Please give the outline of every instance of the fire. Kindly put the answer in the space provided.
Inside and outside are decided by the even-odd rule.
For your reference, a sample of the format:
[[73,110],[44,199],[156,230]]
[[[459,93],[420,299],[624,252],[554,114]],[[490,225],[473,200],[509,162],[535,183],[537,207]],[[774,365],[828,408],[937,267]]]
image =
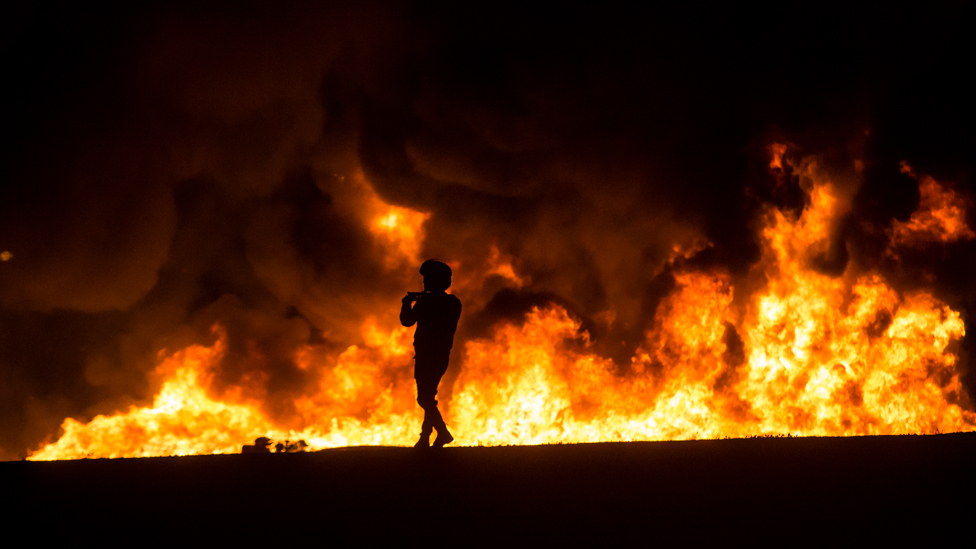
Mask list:
[[962,388],[955,367],[957,357],[946,349],[966,332],[959,314],[924,291],[901,296],[877,273],[846,273],[836,278],[818,273],[806,264],[825,249],[831,222],[848,209],[832,183],[818,176],[815,164],[808,164],[806,170],[811,197],[808,207],[796,221],[779,210],[773,210],[763,234],[765,241],[764,273],[768,281],[766,292],[753,298],[752,309],[740,325],[748,355],[746,365],[737,372],[741,381],[734,387],[735,396],[748,404],[755,432],[788,432],[809,435],[882,434],[970,430],[976,422],[976,416],[948,402],[960,402]]
[[[152,406],[131,407],[129,411],[111,416],[98,416],[86,425],[69,418],[62,425],[65,434],[29,457],[38,460],[236,453],[260,436],[277,441],[305,441],[311,449],[355,445],[403,445],[413,441],[422,419],[414,408],[407,351],[411,344],[410,334],[403,328],[385,336],[369,323],[366,348],[350,347],[339,356],[334,367],[322,379],[321,392],[311,397],[303,397],[295,403],[307,427],[300,430],[281,429],[261,411],[260,403],[244,399],[233,390],[217,400],[208,395],[210,374],[223,357],[226,337],[220,328],[214,328],[219,339],[210,347],[195,345],[179,351],[162,361],[155,373],[166,379]],[[316,358],[310,347],[297,350],[296,361],[306,370]]]
[[131,407],[128,412],[109,416],[96,416],[87,426],[67,417],[62,426],[64,433],[57,442],[46,446],[30,457],[35,460],[65,459],[91,457],[102,458],[231,453],[240,451],[241,440],[250,441],[274,431],[273,426],[250,405],[215,401],[208,397],[202,384],[208,372],[223,356],[224,345],[222,337],[211,347],[195,345],[175,353],[161,362],[156,373],[166,378],[151,407]]
[[419,254],[423,236],[423,224],[431,215],[406,208],[386,204],[374,193],[360,171],[354,179],[357,184],[366,190],[372,212],[369,227],[372,233],[376,236],[379,243],[386,251],[387,269],[394,269],[406,263],[411,264],[421,261]]
[[[635,374],[627,378],[613,374],[610,362],[589,353],[587,336],[579,334],[579,325],[562,308],[534,309],[523,326],[502,326],[493,340],[469,343],[467,350],[468,361],[456,384],[450,410],[464,444],[530,444],[619,440],[646,440],[719,436],[723,433],[709,431],[711,385],[718,363],[715,354],[721,354],[722,317],[731,300],[727,285],[720,277],[690,274],[678,276],[683,288],[663,307],[676,324],[665,327],[665,332],[635,359]],[[671,358],[677,353],[691,356],[694,362],[682,364]],[[574,350],[562,344],[566,339],[578,339],[582,348]],[[703,324],[705,329],[686,330]]]
[[[811,436],[949,432],[974,430],[976,414],[959,404],[967,401],[952,345],[966,333],[960,314],[925,290],[898,292],[877,272],[847,272],[832,276],[814,269],[818,257],[827,252],[835,222],[849,210],[849,198],[810,161],[796,167],[810,202],[800,214],[769,206],[762,235],[763,255],[753,274],[764,282],[755,293],[736,300],[731,276],[720,269],[694,270],[681,267],[689,252],[673,254],[674,290],[659,303],[653,325],[625,369],[597,355],[580,322],[559,306],[532,309],[523,322],[498,324],[490,337],[469,341],[451,362],[459,372],[443,412],[460,445],[487,445],[739,437],[772,434]],[[62,438],[33,454],[30,459],[235,453],[261,435],[276,441],[305,440],[310,450],[347,445],[410,445],[419,431],[421,418],[412,377],[412,331],[401,327],[390,330],[372,318],[363,327],[363,343],[332,357],[311,344],[296,350],[294,360],[301,369],[321,374],[316,388],[293,402],[297,415],[289,429],[276,424],[262,410],[260,402],[248,401],[235,391],[213,395],[208,375],[223,359],[225,342],[218,328],[214,345],[188,347],[163,358],[156,373],[166,380],[152,405],[94,419],[86,425],[66,418]],[[893,224],[890,235],[893,248],[927,239],[945,242],[974,236],[965,224],[966,200],[925,176],[920,179],[921,206],[908,222]],[[419,252],[425,214],[376,202],[369,226],[397,264],[413,261]],[[487,270],[520,286],[527,280],[496,247],[490,251]],[[775,168],[787,150],[773,147]]]
[[[403,445],[412,444],[422,422],[422,416],[415,402],[412,373],[412,331],[399,326],[390,333],[384,333],[370,320],[364,331],[366,346],[351,346],[339,355],[334,367],[326,371],[315,394],[299,398],[296,404],[306,430],[289,436],[306,440],[312,449],[353,445]],[[306,348],[304,360],[316,360],[310,348]]]
[[771,160],[769,164],[769,168],[774,169],[781,169],[784,167],[783,162],[783,155],[787,152],[788,148],[787,145],[780,143],[774,143],[769,146],[769,150],[771,154]]
[[[895,221],[890,231],[891,241],[894,246],[903,246],[918,247],[930,242],[939,242],[946,243],[975,238],[976,234],[966,223],[967,212],[970,206],[969,202],[947,187],[927,175],[919,179],[920,202],[918,210],[905,222]],[[918,180],[914,172],[907,163],[902,163],[901,168],[903,172]]]
[[496,245],[490,246],[490,252],[488,260],[489,264],[489,268],[485,274],[488,275],[496,275],[506,279],[513,283],[516,287],[520,288],[526,283],[516,272],[512,264],[512,258],[502,254]]

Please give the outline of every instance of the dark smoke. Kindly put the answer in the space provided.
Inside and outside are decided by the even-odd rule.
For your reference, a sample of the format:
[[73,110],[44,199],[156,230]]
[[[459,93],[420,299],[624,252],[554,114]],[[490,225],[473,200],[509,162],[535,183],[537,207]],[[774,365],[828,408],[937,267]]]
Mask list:
[[150,400],[155,390],[148,378],[160,350],[211,342],[214,322],[228,330],[229,353],[218,375],[216,391],[262,374],[270,413],[287,420],[289,398],[315,380],[290,360],[293,348],[307,342],[337,352],[358,340],[361,320],[385,312],[417,278],[415,265],[392,271],[360,216],[369,197],[354,182],[360,170],[386,202],[431,212],[423,254],[481,268],[494,244],[530,283],[518,291],[496,280],[467,292],[460,336],[473,337],[541,301],[561,303],[585,321],[602,352],[623,367],[674,282],[666,264],[673,245],[709,240],[714,246],[690,261],[722,266],[735,276],[737,298],[758,255],[755,222],[765,202],[802,208],[802,194],[769,180],[767,144],[784,140],[847,173],[855,158],[866,163],[851,214],[815,265],[824,273],[838,274],[850,263],[882,270],[905,288],[924,280],[971,321],[976,311],[972,241],[926,251],[909,263],[880,259],[891,220],[906,219],[918,204],[917,185],[897,170],[900,162],[972,193],[973,112],[967,76],[974,65],[970,6],[952,1],[885,15],[879,7],[742,9],[565,10],[484,5],[443,11],[408,3],[273,3],[253,1],[201,7],[191,3],[65,9],[36,3],[11,11],[4,46],[8,104],[4,121],[6,183],[0,196],[0,250],[13,254],[0,268],[0,459],[13,459],[55,435],[64,416],[84,420]]

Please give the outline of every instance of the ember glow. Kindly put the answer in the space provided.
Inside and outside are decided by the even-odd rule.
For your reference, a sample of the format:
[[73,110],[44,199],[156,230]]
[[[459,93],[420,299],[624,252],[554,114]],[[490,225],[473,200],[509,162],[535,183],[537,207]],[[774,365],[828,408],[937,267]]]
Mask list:
[[[442,400],[444,415],[461,446],[743,437],[761,435],[838,436],[969,431],[976,427],[976,414],[960,405],[966,401],[953,346],[966,332],[960,313],[922,287],[899,292],[878,272],[856,272],[853,262],[837,277],[815,270],[816,260],[828,251],[832,231],[850,207],[850,195],[810,158],[792,166],[810,200],[800,213],[768,205],[762,221],[760,262],[753,267],[754,292],[737,298],[731,275],[720,268],[695,269],[685,260],[708,245],[671,257],[675,286],[657,306],[653,324],[626,369],[597,354],[580,321],[559,305],[533,308],[521,322],[501,321],[488,336],[470,340],[452,356],[452,369],[458,370],[449,401]],[[226,453],[236,452],[262,435],[276,441],[305,440],[311,450],[348,445],[411,445],[422,422],[412,377],[412,330],[396,326],[394,307],[367,320],[361,329],[363,342],[332,357],[314,344],[295,349],[293,360],[300,370],[318,375],[318,384],[291,403],[295,412],[286,426],[273,421],[259,398],[243,388],[214,391],[211,374],[225,357],[226,335],[219,324],[213,328],[214,344],[164,352],[155,374],[164,380],[152,405],[93,419],[87,424],[66,418],[61,438],[29,456],[34,460]],[[929,177],[918,178],[922,202],[908,222],[895,222],[890,233],[891,247],[974,238],[965,222],[967,201]],[[387,268],[415,271],[428,214],[373,200],[364,222],[388,255]],[[480,277],[498,276],[519,288],[526,282],[514,260],[492,247]],[[770,170],[784,170],[786,146],[773,144]],[[465,264],[451,264],[469,286],[479,278]]]

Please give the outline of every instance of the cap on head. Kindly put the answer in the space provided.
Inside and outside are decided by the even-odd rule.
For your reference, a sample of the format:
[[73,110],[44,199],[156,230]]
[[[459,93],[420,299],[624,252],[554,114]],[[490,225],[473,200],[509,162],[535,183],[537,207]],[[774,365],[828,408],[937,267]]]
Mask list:
[[420,274],[425,278],[425,286],[429,286],[429,290],[442,291],[450,287],[452,276],[452,270],[448,265],[438,260],[431,259],[424,262],[420,268]]

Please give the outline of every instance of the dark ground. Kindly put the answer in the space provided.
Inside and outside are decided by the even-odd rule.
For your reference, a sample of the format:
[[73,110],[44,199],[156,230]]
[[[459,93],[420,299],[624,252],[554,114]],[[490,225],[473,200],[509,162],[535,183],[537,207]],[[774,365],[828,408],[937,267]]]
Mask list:
[[272,541],[274,546],[309,541],[317,545],[373,545],[379,542],[498,546],[557,542],[603,546],[614,540],[631,545],[659,545],[664,541],[684,545],[761,543],[793,546],[810,542],[840,543],[942,539],[966,547],[972,542],[976,433],[923,436],[835,438],[775,438],[704,441],[612,443],[524,447],[456,448],[425,452],[407,448],[359,447],[300,454],[234,455],[50,462],[0,462],[0,478],[16,508],[7,535],[28,529],[44,539],[51,536],[140,545],[146,540],[168,538],[191,544]]

